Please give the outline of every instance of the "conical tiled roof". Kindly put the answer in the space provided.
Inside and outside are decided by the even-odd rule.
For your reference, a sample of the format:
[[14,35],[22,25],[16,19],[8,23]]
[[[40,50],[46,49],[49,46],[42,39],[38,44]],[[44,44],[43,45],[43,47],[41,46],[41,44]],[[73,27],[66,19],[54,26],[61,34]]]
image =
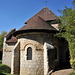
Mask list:
[[38,32],[42,31],[46,32],[44,31],[51,32],[49,31],[55,32],[59,31],[56,29],[47,22],[47,21],[59,19],[55,14],[46,7],[44,8],[39,12],[27,21],[23,27],[18,30],[14,33],[15,37],[17,34],[23,34],[21,33],[29,32],[38,31]]
[[35,15],[34,16],[24,23],[27,23],[29,21],[31,21],[29,20],[31,19],[37,15],[38,16],[39,16],[46,21],[54,20],[59,19],[53,12],[46,7],[44,8]]
[[29,20],[26,25],[24,25],[21,29],[20,27],[19,31],[22,30],[26,30],[37,29],[50,30],[56,30],[56,29],[46,22],[40,17],[36,15],[37,16],[31,17],[33,18]]

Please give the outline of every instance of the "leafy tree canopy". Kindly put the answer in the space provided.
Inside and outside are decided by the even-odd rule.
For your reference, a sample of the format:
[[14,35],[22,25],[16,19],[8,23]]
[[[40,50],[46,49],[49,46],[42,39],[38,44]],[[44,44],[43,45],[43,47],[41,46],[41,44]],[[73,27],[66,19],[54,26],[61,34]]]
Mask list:
[[0,51],[3,47],[3,45],[4,35],[8,33],[5,31],[3,31],[0,35]]
[[75,0],[73,2],[74,6],[71,8],[69,8],[65,6],[65,9],[63,10],[59,10],[59,11],[61,14],[60,18],[61,22],[59,25],[59,27],[60,33],[56,34],[58,35],[56,36],[63,37],[67,40],[69,44],[70,58],[70,63],[73,69],[75,69],[75,6],[74,8],[75,4]]
[[75,0],[73,2],[74,6],[75,4]]

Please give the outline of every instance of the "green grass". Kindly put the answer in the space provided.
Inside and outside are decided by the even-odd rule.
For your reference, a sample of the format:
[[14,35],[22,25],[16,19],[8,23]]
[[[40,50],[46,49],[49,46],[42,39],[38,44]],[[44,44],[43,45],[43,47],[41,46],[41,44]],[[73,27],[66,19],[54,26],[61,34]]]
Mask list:
[[75,75],[75,73],[71,73],[70,75]]
[[69,75],[75,75],[75,71],[74,71]]
[[2,60],[0,60],[0,65],[2,62]]
[[4,73],[0,73],[0,75],[16,75],[16,74]]

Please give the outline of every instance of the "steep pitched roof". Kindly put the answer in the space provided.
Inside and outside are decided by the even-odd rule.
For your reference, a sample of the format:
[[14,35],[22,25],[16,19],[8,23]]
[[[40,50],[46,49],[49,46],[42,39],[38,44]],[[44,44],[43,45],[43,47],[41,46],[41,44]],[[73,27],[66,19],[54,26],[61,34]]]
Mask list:
[[11,34],[17,30],[14,28],[8,32],[5,36],[6,37],[10,34]]
[[16,36],[16,35],[28,32],[38,31],[39,33],[41,31],[46,32],[50,32],[55,33],[53,32],[58,32],[58,30],[56,29],[47,22],[47,21],[59,19],[55,14],[46,7],[44,8],[39,12],[27,21],[24,26],[15,32],[14,33],[13,35]]
[[16,43],[17,42],[17,38],[13,36],[12,35],[11,39],[7,40],[6,43]]
[[40,17],[36,15],[37,16],[31,17],[33,18],[29,20],[26,25],[25,25],[17,31],[24,30],[28,30],[35,29],[36,31],[36,29],[49,30],[55,30],[56,32],[56,29],[46,22]]
[[11,30],[5,35],[7,41],[8,38],[9,39],[16,30],[15,28]]
[[29,21],[34,17],[37,15],[39,16],[46,21],[54,20],[59,19],[53,12],[46,7],[44,8],[31,18],[27,21],[25,23],[25,24],[29,22],[28,21]]

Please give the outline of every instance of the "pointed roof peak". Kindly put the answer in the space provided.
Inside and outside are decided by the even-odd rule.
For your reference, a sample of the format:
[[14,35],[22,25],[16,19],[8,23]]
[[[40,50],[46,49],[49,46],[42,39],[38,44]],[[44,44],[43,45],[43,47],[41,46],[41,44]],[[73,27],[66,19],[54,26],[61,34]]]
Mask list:
[[26,25],[28,21],[37,15],[39,16],[46,21],[54,20],[59,19],[51,10],[50,11],[48,7],[44,7],[44,8],[32,17],[27,21],[25,23]]
[[44,8],[48,8],[46,5]]

